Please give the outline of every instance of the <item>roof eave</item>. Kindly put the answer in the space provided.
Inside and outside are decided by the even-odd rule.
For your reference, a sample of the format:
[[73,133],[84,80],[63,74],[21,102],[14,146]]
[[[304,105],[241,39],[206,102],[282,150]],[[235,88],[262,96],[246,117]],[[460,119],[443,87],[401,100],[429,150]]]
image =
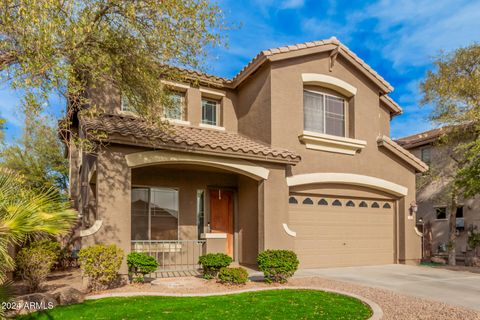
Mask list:
[[300,157],[293,158],[291,157],[277,157],[265,155],[258,155],[224,151],[220,152],[218,150],[206,148],[199,148],[183,144],[177,145],[150,140],[143,139],[133,136],[126,136],[118,134],[110,134],[107,142],[116,144],[155,149],[165,149],[175,151],[194,153],[199,154],[212,155],[231,158],[238,158],[253,161],[258,161],[288,165],[295,165],[301,161]]
[[429,166],[425,163],[416,157],[411,153],[407,150],[392,140],[388,137],[384,136],[379,136],[377,139],[377,144],[379,147],[383,147],[388,150],[414,168],[418,172],[423,173],[429,170]]

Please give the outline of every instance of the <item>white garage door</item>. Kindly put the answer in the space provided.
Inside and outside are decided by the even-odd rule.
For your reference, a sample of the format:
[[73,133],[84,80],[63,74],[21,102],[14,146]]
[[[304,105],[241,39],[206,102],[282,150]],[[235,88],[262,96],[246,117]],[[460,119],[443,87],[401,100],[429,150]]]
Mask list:
[[340,198],[315,196],[292,195],[289,200],[289,228],[296,232],[295,245],[295,250],[299,258],[301,268],[308,268],[342,266],[353,266],[387,264],[394,263],[394,201]]

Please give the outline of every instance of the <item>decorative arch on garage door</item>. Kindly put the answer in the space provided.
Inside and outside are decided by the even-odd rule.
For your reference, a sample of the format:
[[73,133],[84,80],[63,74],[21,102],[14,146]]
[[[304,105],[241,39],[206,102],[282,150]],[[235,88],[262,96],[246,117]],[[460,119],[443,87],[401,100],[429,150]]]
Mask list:
[[397,197],[402,197],[408,195],[408,188],[398,184],[382,179],[370,176],[345,173],[311,173],[307,174],[303,174],[287,177],[287,184],[289,187],[309,184],[328,183],[352,185],[365,187],[389,193]]

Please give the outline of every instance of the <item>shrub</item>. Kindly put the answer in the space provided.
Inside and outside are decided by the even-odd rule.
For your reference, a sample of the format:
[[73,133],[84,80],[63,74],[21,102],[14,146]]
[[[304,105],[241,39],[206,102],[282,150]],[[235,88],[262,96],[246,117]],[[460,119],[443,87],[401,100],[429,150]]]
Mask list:
[[473,229],[469,232],[467,243],[468,242],[469,247],[476,253],[477,248],[479,248],[480,246],[480,232],[477,231]]
[[293,251],[287,250],[267,250],[260,253],[257,258],[257,263],[259,268],[264,274],[265,281],[268,283],[274,282],[278,282],[283,283],[294,274],[298,267],[299,263],[298,259],[296,255]]
[[247,270],[241,267],[233,268],[226,267],[221,269],[220,270],[218,274],[218,278],[221,283],[232,284],[245,284],[248,280],[248,274]]
[[127,264],[132,277],[132,281],[142,283],[144,282],[144,276],[155,271],[158,267],[158,263],[156,259],[144,253],[134,252],[127,255]]
[[217,276],[218,273],[221,268],[228,267],[232,261],[233,261],[231,257],[225,254],[221,253],[210,253],[199,257],[199,263],[203,269],[203,277],[206,279],[211,279]]
[[54,265],[58,264],[61,252],[61,247],[59,242],[53,240],[47,239],[37,241],[33,242],[29,245],[29,247],[34,248],[42,248],[47,251],[52,253],[54,256]]
[[100,244],[80,249],[79,255],[79,263],[84,275],[88,277],[89,281],[89,286],[91,290],[95,291],[110,287],[118,277],[118,271],[120,268],[124,255],[123,250],[114,245],[103,245]]
[[29,291],[33,292],[38,290],[40,286],[46,279],[55,261],[55,255],[50,251],[40,246],[36,247],[26,247],[20,250],[16,257],[17,270],[22,279],[26,281]]

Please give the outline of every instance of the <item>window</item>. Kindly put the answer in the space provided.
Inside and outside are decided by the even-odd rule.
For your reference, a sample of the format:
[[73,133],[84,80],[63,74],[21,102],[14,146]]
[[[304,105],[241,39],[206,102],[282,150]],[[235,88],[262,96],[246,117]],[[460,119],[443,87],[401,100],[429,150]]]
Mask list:
[[218,126],[220,125],[219,120],[219,104],[217,101],[209,99],[202,99],[202,114],[201,123],[209,125]]
[[458,208],[457,206],[456,214],[456,218],[464,218],[464,215],[463,206],[459,206]]
[[371,206],[373,208],[380,208],[379,204],[377,202],[373,202]]
[[332,205],[335,206],[342,206],[342,204],[338,199],[334,201],[333,201]]
[[445,219],[447,218],[447,214],[446,207],[437,207],[436,209],[435,207],[436,215],[436,219],[438,220]]
[[197,229],[198,237],[199,241],[201,238],[201,234],[204,233],[204,214],[205,210],[204,206],[205,202],[205,194],[204,190],[197,190]]
[[385,203],[383,206],[384,209],[390,209],[391,207],[392,206],[388,203]]
[[164,108],[164,117],[168,119],[177,120],[186,120],[185,94],[181,92],[172,92],[169,96],[169,102],[168,107]]
[[294,197],[289,197],[289,204],[298,204],[298,202],[296,198]]
[[121,98],[121,111],[124,112],[135,112],[135,110],[130,105],[128,98],[126,96],[122,95]]
[[346,206],[351,207],[355,207],[355,205],[353,201],[349,200],[346,204]]
[[304,129],[307,131],[338,136],[345,137],[345,100],[342,98],[322,93],[304,90]]
[[318,201],[318,205],[328,205],[328,203],[325,199],[321,199]]
[[365,201],[361,201],[359,205],[359,207],[363,207],[364,208],[368,207],[367,203]]
[[430,147],[426,147],[421,149],[421,160],[426,163],[430,163],[431,161],[431,149]]
[[178,219],[179,215],[178,204],[178,190],[170,188],[133,188],[131,196],[132,206],[132,211],[131,232],[132,240],[174,240],[178,239]]
[[305,204],[312,205],[313,203],[313,201],[309,198],[305,198],[302,203]]

